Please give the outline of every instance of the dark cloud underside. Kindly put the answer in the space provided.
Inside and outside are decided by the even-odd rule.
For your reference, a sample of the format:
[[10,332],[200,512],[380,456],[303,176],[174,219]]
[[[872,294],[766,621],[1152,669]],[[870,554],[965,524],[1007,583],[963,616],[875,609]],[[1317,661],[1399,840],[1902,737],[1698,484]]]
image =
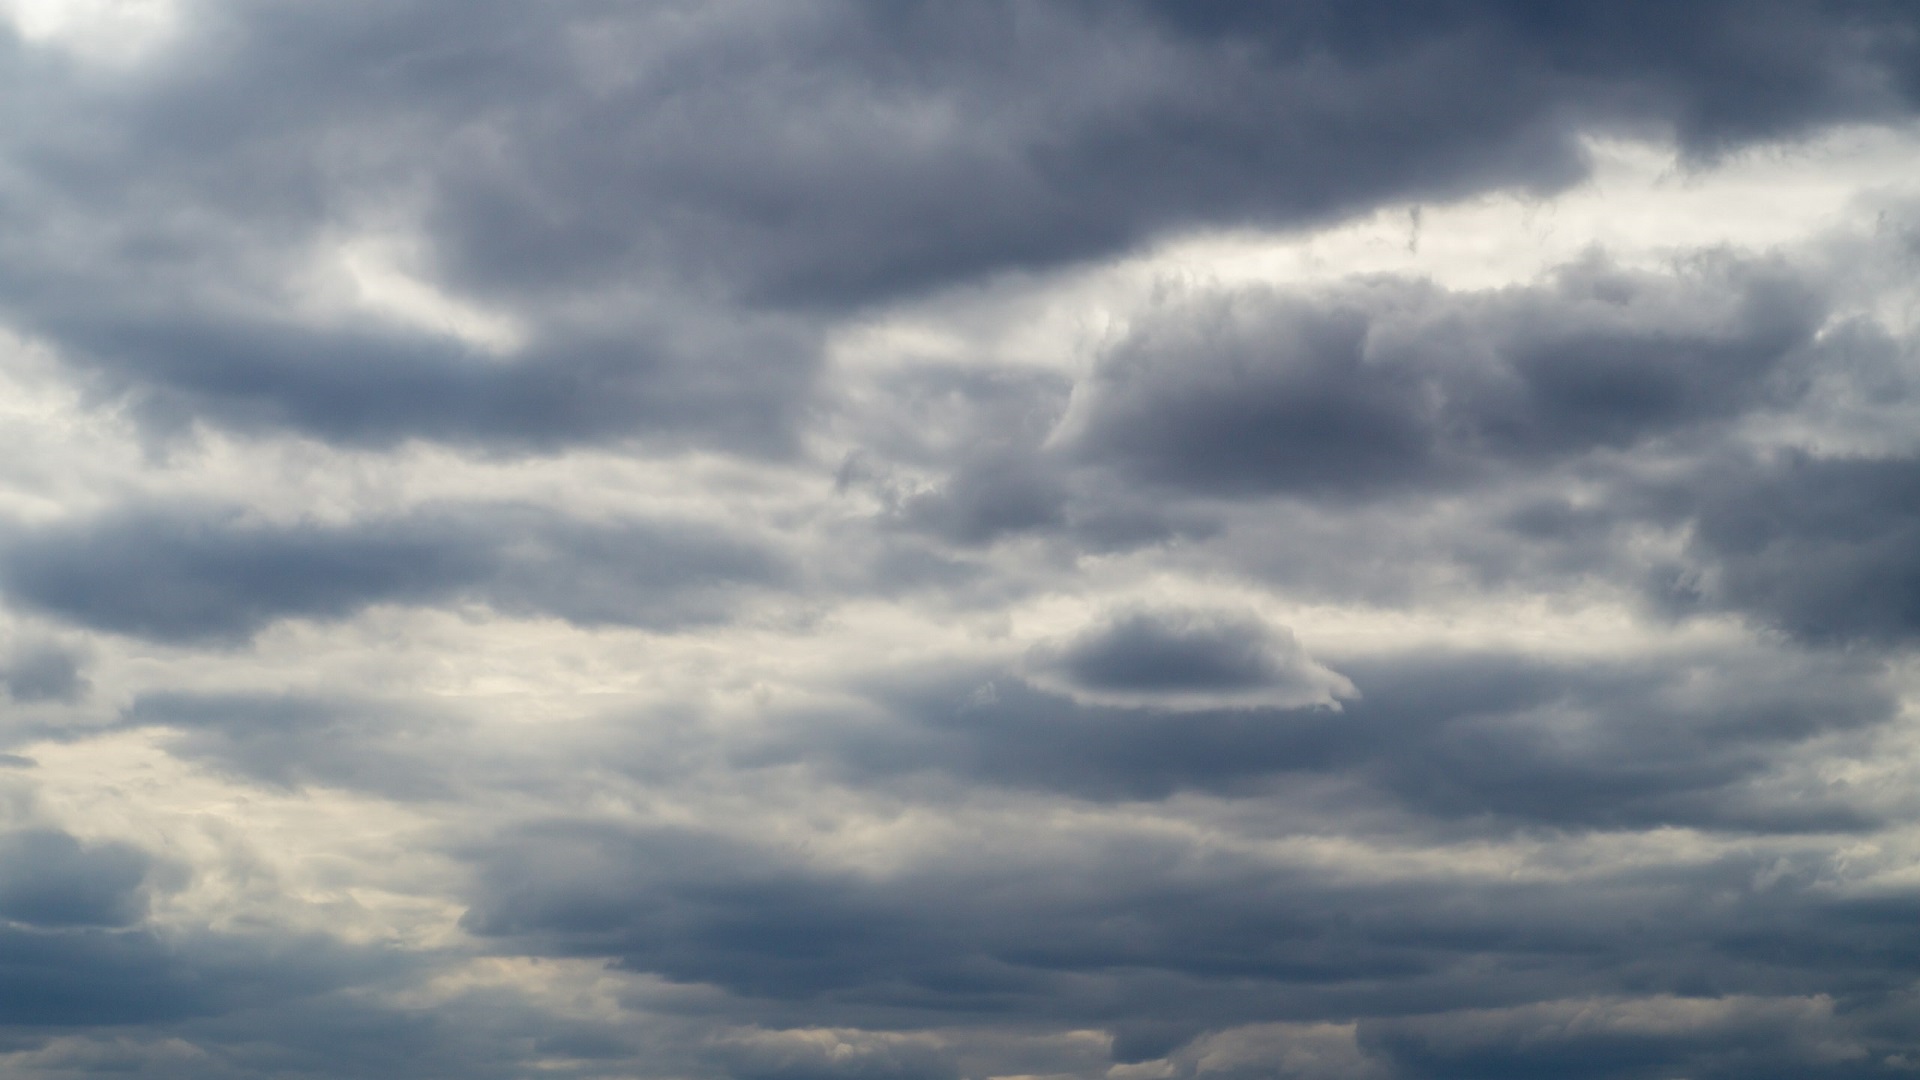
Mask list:
[[470,598],[514,613],[551,615],[587,624],[669,626],[718,618],[730,587],[776,584],[784,574],[776,557],[756,546],[691,524],[638,522],[594,527],[507,505],[445,508],[357,527],[255,524],[216,508],[202,514],[138,511],[74,527],[19,534],[0,554],[0,580],[19,602],[93,628],[163,640],[216,642],[242,639],[280,617],[341,618],[373,603],[421,604]]

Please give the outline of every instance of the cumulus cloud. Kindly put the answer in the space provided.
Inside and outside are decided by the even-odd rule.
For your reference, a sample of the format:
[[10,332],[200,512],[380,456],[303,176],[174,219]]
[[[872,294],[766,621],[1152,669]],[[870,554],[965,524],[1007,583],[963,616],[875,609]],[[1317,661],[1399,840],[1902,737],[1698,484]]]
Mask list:
[[1291,296],[1269,290],[1201,295],[1144,319],[1101,362],[1056,438],[1076,453],[1152,482],[1205,491],[1268,491],[1346,497],[1399,487],[1457,482],[1497,464],[1524,463],[1629,447],[1663,436],[1688,433],[1798,393],[1792,361],[1809,346],[1826,313],[1817,291],[1782,268],[1708,257],[1667,274],[1629,273],[1595,261],[1562,268],[1548,285],[1453,296],[1416,282],[1375,281],[1329,296]]
[[1272,627],[1254,614],[1231,612],[1141,610],[1119,613],[1061,643],[1039,646],[1029,655],[1027,672],[1037,682],[1086,704],[1152,706],[1176,709],[1338,707],[1338,698],[1355,696],[1352,682],[1309,657],[1286,628]]

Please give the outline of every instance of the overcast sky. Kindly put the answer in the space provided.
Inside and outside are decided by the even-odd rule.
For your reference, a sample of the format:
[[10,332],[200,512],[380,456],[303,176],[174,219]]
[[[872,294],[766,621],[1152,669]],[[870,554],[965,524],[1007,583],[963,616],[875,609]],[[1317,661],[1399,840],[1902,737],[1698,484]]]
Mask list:
[[25,1080],[987,1080],[1747,1080],[1910,1076],[1920,1066],[1920,10],[1908,0],[1293,0],[964,0],[0,0],[0,1075]]

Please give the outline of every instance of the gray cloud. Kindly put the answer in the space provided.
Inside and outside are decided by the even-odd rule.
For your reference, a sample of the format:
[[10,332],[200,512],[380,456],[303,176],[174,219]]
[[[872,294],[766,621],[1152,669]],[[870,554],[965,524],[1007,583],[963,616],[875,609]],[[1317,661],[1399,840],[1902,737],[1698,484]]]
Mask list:
[[[1706,4],[1680,15],[1649,5],[1578,4],[1547,17],[1499,3],[1456,3],[1410,18],[1391,5],[1256,5],[1233,13],[1160,4],[979,7],[963,14],[898,4],[606,8],[585,2],[551,9],[412,1],[303,11],[240,3],[197,8],[169,49],[119,78],[15,54],[12,76],[37,117],[10,136],[9,319],[46,337],[163,429],[201,419],[245,429],[288,427],[327,439],[388,445],[412,437],[521,450],[636,436],[755,452],[787,449],[816,364],[810,330],[740,308],[860,304],[1017,268],[1044,268],[1113,253],[1178,230],[1211,225],[1306,224],[1400,199],[1444,198],[1494,188],[1562,189],[1585,174],[1581,132],[1666,129],[1703,155],[1830,121],[1901,116],[1913,102],[1906,14],[1896,7]],[[523,355],[493,363],[432,333],[294,319],[279,285],[305,272],[288,260],[363,222],[377,232],[409,205],[424,216],[426,273],[528,324]],[[1353,436],[1391,402],[1354,390],[1325,422]],[[1377,466],[1414,449],[1387,441]]]
[[1342,498],[1398,488],[1456,482],[1502,464],[1530,464],[1682,434],[1797,393],[1792,362],[1809,347],[1825,313],[1817,293],[1778,266],[1710,258],[1670,275],[1634,274],[1597,262],[1567,266],[1545,287],[1453,296],[1414,282],[1373,281],[1326,297],[1261,290],[1197,297],[1148,319],[1105,357],[1066,421],[1063,442],[1076,454],[1154,483],[1213,493],[1283,492]]
[[[1920,105],[1920,21],[1908,5],[1871,0],[977,3],[231,0],[22,9],[0,19],[0,687],[16,713],[0,756],[0,1074],[211,1078],[1438,1080],[1573,1075],[1595,1080],[1893,1075],[1920,1065],[1910,828],[1912,649],[1920,621],[1907,191],[1870,192]],[[1434,262],[1380,223],[1527,219]],[[1271,284],[1213,241],[1299,255]],[[1616,244],[1538,273],[1566,235]],[[342,623],[380,606],[455,616]],[[1726,183],[1736,206],[1704,207],[1689,185]],[[1676,205],[1711,212],[1665,236]]]
[[1027,671],[1042,684],[1083,702],[1120,706],[1141,705],[1175,709],[1337,707],[1337,699],[1355,695],[1351,681],[1313,660],[1285,628],[1271,626],[1250,612],[1142,609],[1118,614],[1062,643],[1038,647],[1028,658]]
[[19,924],[41,927],[125,927],[145,917],[147,900],[143,888],[153,868],[151,858],[140,850],[121,843],[87,846],[60,830],[32,829],[0,835],[0,916]]
[[[1659,868],[1600,868],[1571,882],[1436,879],[1347,883],[1169,840],[1117,834],[1074,851],[1030,850],[1012,836],[970,856],[954,851],[882,875],[807,865],[801,855],[711,834],[557,823],[493,843],[464,925],[505,948],[547,955],[595,954],[678,981],[719,986],[738,997],[740,1013],[773,1025],[793,1016],[812,1024],[882,1027],[1006,1022],[1128,1026],[1150,1019],[1169,1030],[1161,1054],[1200,1031],[1262,1021],[1380,1017],[1379,1042],[1420,1031],[1391,1018],[1433,1015],[1432,1031],[1455,1026],[1444,1014],[1593,996],[1670,995],[1696,999],[1834,994],[1864,1001],[1908,985],[1916,957],[1869,944],[1910,906],[1823,895],[1806,865],[1769,880],[1766,861],[1741,856]],[[1689,1052],[1683,1033],[1643,1051],[1668,1062]],[[1782,950],[1775,935],[1791,924],[1802,946]],[[1692,903],[1706,889],[1725,899],[1711,912]],[[1460,1041],[1471,1042],[1471,1019],[1458,1023]],[[1526,1046],[1504,1051],[1524,1063]]]
[[88,681],[82,673],[83,658],[73,650],[50,642],[30,642],[15,647],[0,665],[0,682],[12,700],[23,703],[51,701],[70,702],[84,695]]
[[169,938],[143,929],[77,928],[50,933],[34,929],[0,928],[0,1003],[4,1003],[9,1026],[44,1036],[65,1029],[179,1022],[277,1005],[355,984],[372,984],[391,974],[396,958],[348,948],[322,938],[290,936],[271,941],[234,935],[200,934]]
[[[1303,222],[1398,198],[1437,197],[1496,186],[1560,187],[1581,177],[1584,160],[1572,136],[1584,124],[1670,126],[1702,151],[1789,131],[1826,116],[1896,114],[1907,109],[1903,46],[1856,32],[1903,23],[1898,11],[1864,5],[1823,18],[1783,4],[1761,21],[1732,6],[1711,5],[1683,18],[1654,8],[1581,5],[1553,16],[1521,16],[1508,5],[1462,3],[1411,18],[1375,5],[1263,4],[1230,13],[1161,3],[1040,10],[1000,4],[959,14],[919,5],[828,5],[779,13],[730,11],[689,27],[696,50],[667,50],[657,75],[632,77],[578,114],[509,112],[509,129],[537,164],[451,173],[441,223],[458,241],[462,266],[496,279],[507,266],[526,274],[664,259],[743,285],[749,295],[845,302],[990,272],[1100,255],[1165,231],[1207,223]],[[673,205],[684,224],[672,231],[641,230],[648,197]],[[1649,53],[1644,37],[1684,42]],[[537,206],[568,206],[557,222]]]
[[784,573],[777,557],[749,542],[691,524],[639,521],[605,525],[574,523],[521,506],[481,506],[433,508],[410,516],[353,526],[257,524],[232,511],[141,510],[74,525],[16,534],[0,554],[0,578],[14,600],[92,628],[159,639],[206,642],[241,640],[278,618],[342,618],[370,604],[480,601],[512,614],[547,614],[583,623],[669,627],[718,617],[734,587],[773,584]]
[[1703,486],[1686,566],[1669,573],[1664,596],[1681,611],[1715,606],[1746,612],[1803,638],[1830,643],[1854,640],[1903,641],[1920,632],[1920,460],[1909,458],[1819,458],[1795,454],[1777,463],[1711,475]]
[[[911,776],[932,771],[1020,789],[1061,792],[1096,800],[1156,799],[1193,791],[1248,795],[1302,784],[1311,797],[1397,806],[1413,820],[1469,829],[1699,827],[1762,833],[1866,829],[1876,822],[1876,811],[1780,772],[1810,740],[1867,733],[1893,719],[1897,708],[1883,668],[1869,659],[1735,651],[1613,662],[1556,662],[1513,654],[1390,654],[1340,660],[1338,669],[1354,688],[1337,712],[1300,702],[1293,708],[1219,704],[1197,713],[1180,700],[1155,703],[1152,692],[1129,695],[1125,708],[1032,689],[1005,670],[975,669],[884,676],[870,690],[886,721],[810,716],[804,743],[779,738],[742,755],[747,764],[818,758],[853,776]],[[1214,666],[1235,654],[1204,656]],[[1173,639],[1187,652],[1195,637]],[[1130,644],[1124,621],[1117,642]]]

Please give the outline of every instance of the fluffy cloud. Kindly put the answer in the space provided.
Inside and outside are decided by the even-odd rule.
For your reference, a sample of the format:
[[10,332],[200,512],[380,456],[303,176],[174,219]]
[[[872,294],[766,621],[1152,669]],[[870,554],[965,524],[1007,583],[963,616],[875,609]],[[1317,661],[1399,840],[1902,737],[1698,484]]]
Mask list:
[[1337,697],[1351,697],[1354,691],[1350,681],[1312,660],[1285,629],[1269,627],[1257,618],[1231,612],[1127,611],[1062,643],[1038,646],[1030,658],[1029,669],[1039,682],[1083,702],[1116,705],[1157,705],[1179,709],[1201,708],[1335,706]]

